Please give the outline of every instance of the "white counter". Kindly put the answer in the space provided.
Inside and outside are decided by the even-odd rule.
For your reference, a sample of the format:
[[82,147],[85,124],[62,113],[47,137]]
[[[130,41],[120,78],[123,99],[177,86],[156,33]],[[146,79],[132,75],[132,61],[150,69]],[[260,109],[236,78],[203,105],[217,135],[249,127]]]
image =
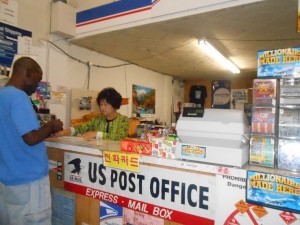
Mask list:
[[[120,142],[107,140],[87,140],[77,137],[63,137],[59,138],[50,138],[46,140],[46,145],[49,149],[50,155],[53,161],[57,161],[64,162],[65,168],[70,169],[63,172],[65,180],[57,180],[57,170],[51,171],[52,175],[52,181],[54,184],[58,183],[67,190],[91,198],[88,194],[91,189],[100,192],[107,193],[120,200],[116,204],[126,208],[132,208],[128,202],[134,202],[147,205],[152,207],[166,207],[173,212],[173,216],[170,220],[178,223],[182,222],[182,215],[186,216],[187,220],[195,219],[197,223],[202,220],[208,221],[217,225],[224,224],[228,224],[232,221],[233,217],[243,225],[250,225],[254,219],[252,209],[256,206],[251,204],[246,203],[245,195],[247,176],[247,171],[255,171],[288,176],[299,177],[299,174],[294,172],[261,167],[245,165],[241,168],[192,161],[160,158],[141,155],[139,161],[140,171],[136,173],[124,170],[119,170],[109,167],[104,170],[100,170],[102,179],[104,176],[108,182],[104,185],[90,181],[87,172],[88,165],[92,165],[98,168],[103,162],[103,150],[116,151],[120,151]],[[174,202],[167,198],[158,199],[153,197],[149,191],[155,189],[151,188],[151,181],[156,181],[166,185],[165,189],[161,188],[157,190],[166,190],[165,195],[178,196],[178,190],[173,189],[168,186],[170,184],[183,184],[187,187],[204,187],[208,189],[206,203],[209,210],[204,210],[198,207],[192,214],[197,216],[190,216],[190,211],[196,208],[188,205],[183,205],[179,202]],[[262,221],[262,224],[272,224],[285,225],[284,221],[278,222],[283,211],[265,207],[263,208],[268,212],[263,218],[259,218],[256,222]],[[136,190],[132,192],[128,188],[123,190],[125,187],[122,179],[112,183],[114,176],[127,177],[137,182],[137,176],[144,179],[140,180],[140,186],[136,184]],[[69,172],[75,168],[69,166],[68,163],[73,158],[80,158],[84,169],[77,175]],[[245,205],[249,208],[248,213],[239,212],[237,209],[237,204]],[[89,201],[78,201],[78,207],[89,207]],[[85,183],[74,183],[75,181],[70,179],[75,176],[80,178]],[[300,214],[293,214],[297,221],[294,224],[300,225]],[[188,199],[186,194],[180,196],[187,198],[184,202],[188,204]],[[97,214],[88,215],[92,218],[97,217]],[[196,198],[191,195],[189,198],[196,201]],[[55,149],[54,153],[59,153],[51,155],[51,150]],[[100,174],[95,173],[94,176],[100,178]],[[62,158],[68,156],[66,161]],[[100,201],[96,198],[92,201]],[[99,206],[99,202],[93,203]],[[60,150],[65,154],[60,154]]]
[[[46,141],[46,146],[56,148],[85,154],[89,154],[101,156],[103,155],[103,150],[116,151],[120,151],[120,142],[118,141],[105,140],[85,139],[78,137],[61,137],[59,138],[48,138]],[[238,176],[242,173],[246,173],[243,169],[239,168],[207,163],[201,163],[192,161],[161,158],[141,155],[140,158],[140,163],[150,164],[169,167],[173,168],[186,169],[206,173],[218,174],[222,174]]]
[[[285,176],[300,177],[300,174],[297,172],[282,170],[280,170],[273,168],[254,166],[246,164],[241,168],[222,165],[199,162],[190,161],[186,160],[181,160],[161,158],[154,157],[141,155],[140,160],[141,163],[147,163],[157,165],[177,168],[203,172],[207,173],[222,174],[224,175],[225,170],[226,175],[230,175],[239,176],[240,173],[248,170],[273,174]],[[116,151],[120,151],[120,143],[119,141],[88,139],[84,139],[80,137],[67,137],[53,138],[48,138],[46,141],[46,146],[81,153],[102,156],[103,150]]]

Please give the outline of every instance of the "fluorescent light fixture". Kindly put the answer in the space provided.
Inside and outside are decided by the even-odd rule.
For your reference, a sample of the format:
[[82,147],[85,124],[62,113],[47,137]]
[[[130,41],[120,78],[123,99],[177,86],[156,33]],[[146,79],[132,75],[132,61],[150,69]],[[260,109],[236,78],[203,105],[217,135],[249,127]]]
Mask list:
[[229,60],[222,55],[218,50],[207,41],[205,40],[200,40],[199,42],[199,46],[205,50],[207,54],[211,56],[211,57],[217,61],[222,65],[233,73],[237,74],[241,72],[240,71],[238,67]]

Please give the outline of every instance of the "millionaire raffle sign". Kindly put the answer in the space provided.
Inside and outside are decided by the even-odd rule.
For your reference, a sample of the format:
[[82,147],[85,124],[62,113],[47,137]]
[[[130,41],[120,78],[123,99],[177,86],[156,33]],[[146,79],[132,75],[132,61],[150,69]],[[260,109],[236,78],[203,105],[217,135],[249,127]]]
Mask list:
[[185,224],[187,220],[191,224],[201,224],[214,225],[215,193],[215,177],[208,174],[194,173],[177,170],[145,165],[140,165],[140,170],[138,173],[107,167],[105,167],[102,158],[97,157],[65,152],[64,159],[65,176],[64,185],[66,190],[111,203],[130,209],[175,222]]
[[294,48],[278,49],[273,50],[261,51],[258,52],[258,66],[257,71],[258,69],[257,77],[273,77],[277,78],[286,77],[300,77],[300,50],[299,46]]
[[287,211],[293,212],[300,213],[300,208],[299,204],[300,200],[300,178],[271,174],[251,171],[247,171],[247,191],[246,200],[247,202],[274,208]]
[[[249,184],[247,188],[247,171],[239,168],[231,168],[231,172],[228,174],[216,174],[216,190],[217,202],[215,211],[216,211],[215,225],[269,225],[271,224],[276,225],[299,225],[300,219],[300,214],[281,210],[268,207],[268,205],[256,204],[246,202],[245,190],[250,189]],[[251,181],[254,181],[252,188],[264,187],[263,183],[267,180],[272,180],[276,179],[282,183],[289,184],[287,183],[293,184],[293,181],[281,176],[272,174],[261,176],[261,173],[255,172],[250,172],[254,176]],[[261,190],[252,191],[251,200],[264,201],[263,198],[268,199],[270,192],[261,188]],[[290,198],[288,193],[285,197],[281,196],[284,201],[296,204],[295,198]],[[277,187],[283,191],[282,184]],[[281,205],[280,201],[277,201],[279,207]],[[287,185],[285,191],[289,189]],[[275,198],[273,202],[276,202]],[[253,180],[258,180],[257,182]]]

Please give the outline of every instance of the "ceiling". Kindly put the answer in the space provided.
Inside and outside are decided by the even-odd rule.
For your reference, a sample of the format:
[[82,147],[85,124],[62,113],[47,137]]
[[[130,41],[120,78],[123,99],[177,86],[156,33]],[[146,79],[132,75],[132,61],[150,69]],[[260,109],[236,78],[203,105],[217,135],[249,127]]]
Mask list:
[[[265,1],[220,10],[146,25],[91,36],[71,41],[75,44],[136,65],[164,74],[173,76],[181,80],[222,79],[233,79],[238,76],[241,77],[256,77],[257,57],[258,50],[266,50],[291,47],[300,46],[300,33],[297,33],[297,24],[298,0],[263,0]],[[199,38],[204,38],[209,41],[240,68],[241,74],[232,74],[222,67],[217,65],[215,61],[205,55],[197,45]]]

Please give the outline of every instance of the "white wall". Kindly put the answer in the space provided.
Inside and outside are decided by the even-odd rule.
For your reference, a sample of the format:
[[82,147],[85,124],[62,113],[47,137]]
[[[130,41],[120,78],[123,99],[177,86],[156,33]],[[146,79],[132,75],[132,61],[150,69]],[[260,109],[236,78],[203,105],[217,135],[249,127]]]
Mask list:
[[69,0],[66,2],[70,5],[71,5],[76,8],[80,11],[81,11],[92,8],[98,6],[108,4],[116,1],[118,0],[96,0],[90,1],[74,0]]
[[[127,63],[74,45],[62,40],[54,42],[57,46],[83,62],[91,62],[94,66],[90,66],[90,73],[89,86],[88,83],[88,68],[87,64],[79,62],[67,56],[51,44],[47,43],[48,49],[48,56],[49,68],[47,72],[47,79],[51,84],[54,91],[58,85],[63,85],[69,88],[79,88],[93,90],[101,90],[101,89],[109,86],[113,87],[120,92],[123,97],[129,98],[129,104],[121,107],[120,112],[130,117],[132,113],[132,103],[131,99],[132,93],[132,86],[133,84],[156,89],[156,109],[155,118],[158,118],[169,125],[171,122],[172,96],[173,91],[172,84],[172,77],[164,75],[133,65],[131,65],[122,65]],[[124,66],[109,69],[105,68],[98,68],[97,65],[106,66],[106,67],[120,65]]]
[[[114,68],[107,69],[91,66],[89,74],[86,62],[92,62],[93,65],[110,66],[120,65],[127,63],[117,59],[73,45],[63,38],[49,34],[50,28],[50,20],[51,0],[39,0],[37,5],[36,0],[17,0],[18,4],[18,27],[31,31],[33,34],[34,53],[38,55],[38,61],[41,65],[44,72],[44,76],[43,80],[49,81],[52,87],[52,90],[56,90],[58,85],[64,85],[67,89],[76,88],[88,89],[88,75],[90,74],[89,87],[90,90],[100,90],[105,87],[111,86],[117,89],[123,97],[129,97],[129,105],[121,106],[120,113],[131,116],[131,105],[132,85],[134,84],[156,89],[156,110],[155,117],[169,125],[171,124],[172,96],[173,91],[172,82],[172,77],[155,72],[133,65],[126,65]],[[58,112],[53,111],[60,116],[61,107],[55,108]],[[77,59],[71,59],[68,55]]]
[[38,44],[38,40],[43,39],[47,39],[50,29],[50,14],[51,0],[15,0],[18,4],[18,27],[32,32],[33,40],[35,44]]

